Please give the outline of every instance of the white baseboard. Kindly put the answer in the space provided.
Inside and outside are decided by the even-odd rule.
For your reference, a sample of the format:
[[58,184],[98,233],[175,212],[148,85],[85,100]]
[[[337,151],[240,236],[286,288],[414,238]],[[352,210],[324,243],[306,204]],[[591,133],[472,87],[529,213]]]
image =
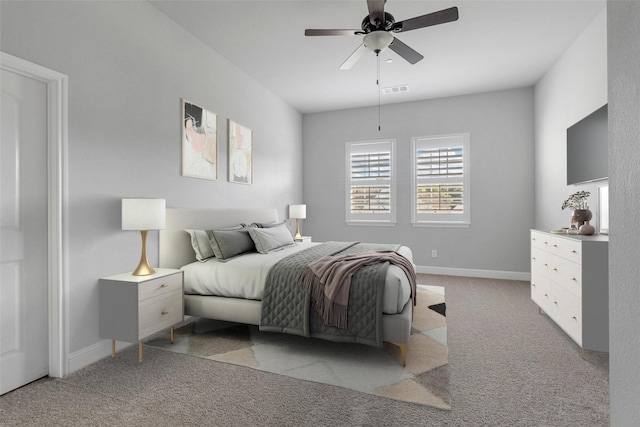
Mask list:
[[[101,341],[70,354],[68,361],[68,366],[67,373],[69,374],[83,368],[104,358],[111,355],[111,340],[101,340]],[[116,352],[135,344],[116,341]]]
[[438,267],[426,266],[416,266],[416,272],[422,274],[444,275],[453,276],[473,277],[484,278],[490,278],[507,280],[530,281],[531,274],[528,272],[500,271],[494,270],[468,269],[460,268]]
[[[69,357],[68,362],[67,373],[69,374],[83,368],[104,358],[111,355],[111,340],[105,339],[72,353]],[[116,352],[120,351],[130,346],[135,344],[118,341],[116,341]],[[193,317],[185,315],[182,321],[173,326],[178,328],[187,324],[193,321]],[[151,339],[157,335],[167,332],[163,330],[154,335],[148,336],[145,340]]]

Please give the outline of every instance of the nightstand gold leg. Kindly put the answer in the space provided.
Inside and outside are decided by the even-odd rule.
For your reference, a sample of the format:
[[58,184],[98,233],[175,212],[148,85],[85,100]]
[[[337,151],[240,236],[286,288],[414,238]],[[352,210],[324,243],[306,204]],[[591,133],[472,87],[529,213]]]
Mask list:
[[116,341],[114,340],[112,340],[111,350],[111,354],[112,358],[115,357],[116,343]]
[[143,345],[141,340],[139,343],[139,363],[142,363],[143,361]]
[[172,325],[170,328],[170,340],[171,344],[174,344],[174,328]]
[[582,360],[583,359],[585,359],[585,352],[584,348],[581,348],[580,352]]

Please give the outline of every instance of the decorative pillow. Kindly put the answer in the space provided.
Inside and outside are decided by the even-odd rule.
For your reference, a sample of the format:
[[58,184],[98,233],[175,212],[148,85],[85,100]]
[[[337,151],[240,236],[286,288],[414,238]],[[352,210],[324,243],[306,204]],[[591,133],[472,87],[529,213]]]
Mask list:
[[214,252],[210,242],[209,237],[206,230],[187,229],[186,232],[190,235],[191,239],[191,244],[195,253],[197,260],[203,262],[212,257],[214,257]]
[[275,227],[284,223],[284,222],[279,223],[274,221],[275,222],[265,223],[253,223],[249,225],[249,227],[264,228],[270,228]]
[[211,246],[216,257],[223,262],[238,255],[254,250],[255,246],[253,241],[249,234],[248,229],[239,227],[235,229],[211,230],[208,233]]
[[255,245],[256,250],[260,253],[265,254],[276,249],[286,246],[294,244],[294,239],[284,223],[281,223],[273,227],[267,228],[259,228],[251,227],[247,229]]

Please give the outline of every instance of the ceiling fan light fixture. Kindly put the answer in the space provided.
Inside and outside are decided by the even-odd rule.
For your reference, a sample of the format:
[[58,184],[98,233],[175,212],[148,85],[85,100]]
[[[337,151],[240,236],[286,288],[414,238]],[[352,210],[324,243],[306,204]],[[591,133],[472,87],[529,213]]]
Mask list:
[[393,35],[385,31],[374,31],[364,36],[364,45],[370,50],[374,52],[379,53],[385,50],[392,43],[394,39]]

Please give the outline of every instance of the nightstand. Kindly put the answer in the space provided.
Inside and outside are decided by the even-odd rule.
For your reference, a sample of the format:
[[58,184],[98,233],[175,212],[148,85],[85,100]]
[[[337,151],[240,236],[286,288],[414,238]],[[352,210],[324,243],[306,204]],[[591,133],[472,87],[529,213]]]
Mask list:
[[157,268],[155,274],[144,276],[133,276],[131,272],[107,277],[99,279],[99,335],[103,338],[108,338],[112,340],[112,357],[115,357],[115,340],[139,344],[139,363],[143,361],[142,340],[147,337],[166,328],[170,328],[172,344],[174,339],[173,326],[183,320],[183,274],[181,270]]
[[310,236],[302,236],[299,238],[294,239],[296,243],[297,242],[312,242],[312,237]]

